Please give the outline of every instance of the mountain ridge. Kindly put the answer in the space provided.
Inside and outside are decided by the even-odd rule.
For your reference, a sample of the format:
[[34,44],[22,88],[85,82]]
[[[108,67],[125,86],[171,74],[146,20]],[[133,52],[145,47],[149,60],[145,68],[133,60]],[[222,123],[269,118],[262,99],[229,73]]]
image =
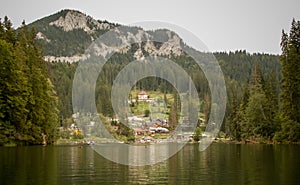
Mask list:
[[[76,62],[86,58],[84,54],[85,50],[89,47],[92,42],[108,31],[113,29],[120,34],[113,38],[127,45],[124,49],[115,51],[123,53],[131,52],[135,59],[142,59],[146,56],[150,55],[151,56],[161,55],[168,56],[173,55],[178,56],[182,54],[182,52],[180,48],[183,43],[182,39],[174,32],[166,29],[150,30],[145,30],[142,28],[134,26],[122,26],[119,24],[106,21],[97,20],[88,15],[76,10],[65,9],[53,14],[35,21],[28,25],[30,27],[34,27],[37,33],[37,38],[40,44],[44,46],[44,54],[45,60],[51,62],[55,61]],[[161,43],[153,42],[152,40],[157,40],[164,41]],[[137,43],[137,45],[133,47],[131,43]]]

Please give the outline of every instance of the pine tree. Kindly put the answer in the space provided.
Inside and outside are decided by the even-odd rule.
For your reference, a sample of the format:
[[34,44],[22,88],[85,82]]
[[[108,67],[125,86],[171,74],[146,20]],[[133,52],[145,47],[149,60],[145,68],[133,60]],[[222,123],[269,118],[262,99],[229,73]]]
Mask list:
[[211,104],[210,100],[211,102],[209,94],[207,94],[206,93],[203,107],[204,119],[204,123],[207,124],[208,122],[209,116],[210,114]]
[[267,110],[266,109],[267,99],[262,85],[263,81],[262,74],[260,68],[258,64],[255,64],[249,88],[250,89],[249,100],[245,109],[245,121],[243,126],[242,129],[245,139],[248,139],[255,140],[259,138],[262,139],[269,139],[269,141],[273,133],[270,132],[270,128],[272,127],[272,121],[266,115]]
[[172,131],[177,127],[178,121],[178,99],[177,101],[178,96],[177,92],[174,92],[173,94],[174,100],[171,104],[171,106],[169,114],[169,118],[168,122],[170,129],[170,131]]
[[270,72],[272,73],[267,74],[265,81],[263,85],[265,94],[267,99],[267,103],[265,105],[265,114],[268,120],[270,120],[271,125],[272,126],[268,128],[267,132],[269,132],[270,138],[271,139],[272,139],[276,131],[280,130],[279,115],[279,93],[278,80],[276,77],[275,71]]
[[280,109],[281,115],[280,117],[281,121],[282,131],[277,134],[277,140],[300,141],[300,48],[300,22],[293,19],[289,36],[283,30],[282,34],[281,47],[282,53],[280,59],[282,66],[282,75],[281,88],[282,92],[280,98]]
[[46,107],[45,114],[45,121],[43,127],[43,134],[45,134],[47,138],[47,142],[49,143],[53,143],[57,138],[58,134],[57,129],[59,125],[59,116],[58,103],[58,99],[55,89],[54,91],[54,87],[50,79],[47,79],[47,83],[45,84],[46,88],[46,97],[45,95],[46,100],[45,109]]
[[29,31],[24,22],[18,34],[18,39],[21,46],[26,57],[25,60],[28,67],[28,73],[30,93],[28,102],[27,107],[29,111],[28,118],[28,124],[32,125],[30,131],[33,138],[30,142],[37,144],[42,143],[43,137],[41,136],[46,135],[47,139],[50,143],[54,141],[57,129],[58,123],[58,115],[56,93],[52,84],[49,79],[47,70],[45,62],[42,58],[41,52],[37,45],[36,40],[36,32],[33,30]]
[[21,69],[22,65],[15,55],[15,51],[13,45],[3,40],[0,40],[0,90],[0,99],[1,103],[0,110],[0,127],[1,132],[0,137],[2,137],[1,141],[5,143],[9,141],[14,140],[14,137],[21,138],[22,129],[26,122],[26,115],[28,111],[26,108],[27,98],[27,90],[26,86],[27,84],[27,80]]
[[47,136],[48,142],[53,142],[56,136],[58,120],[57,97],[52,84],[48,77],[47,69],[45,63],[42,58],[41,52],[36,43],[36,33],[33,31],[29,31],[24,23],[18,31],[17,37],[10,21],[5,17],[4,22],[0,24],[0,110],[0,145],[12,142],[23,144],[41,144],[43,139],[43,135]]
[[1,18],[0,19],[0,39],[4,40],[5,39],[4,36],[5,33],[3,24]]
[[4,19],[3,23],[3,27],[5,32],[4,36],[4,40],[5,40],[10,43],[14,45],[16,41],[15,34],[15,32],[12,26],[12,24],[10,20],[9,20],[7,16],[5,16]]
[[232,97],[232,99],[230,103],[230,113],[227,117],[226,123],[227,127],[227,134],[228,132],[230,136],[237,140],[240,140],[240,128],[239,123],[237,117],[238,112],[238,108],[237,99],[235,94],[233,94]]

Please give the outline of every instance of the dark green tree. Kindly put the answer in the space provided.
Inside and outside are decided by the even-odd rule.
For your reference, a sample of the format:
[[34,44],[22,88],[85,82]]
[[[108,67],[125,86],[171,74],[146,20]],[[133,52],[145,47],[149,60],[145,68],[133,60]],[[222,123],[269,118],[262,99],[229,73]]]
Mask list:
[[16,57],[14,48],[12,44],[8,43],[4,40],[0,40],[0,90],[0,128],[0,144],[4,144],[8,142],[14,142],[15,138],[22,139],[22,133],[24,128],[26,124],[26,116],[28,112],[26,108],[28,94],[27,87],[27,80],[25,75],[23,74],[21,61]]
[[178,96],[177,92],[174,92],[173,97],[174,97],[174,101],[171,104],[170,110],[169,113],[169,117],[168,122],[170,130],[171,131],[172,131],[177,127],[178,123]]
[[232,99],[230,103],[230,114],[227,116],[226,123],[227,130],[226,131],[231,137],[237,140],[240,140],[241,130],[238,117],[238,104],[237,99],[235,95],[232,95]]
[[249,88],[250,92],[249,100],[245,110],[245,122],[242,128],[242,131],[245,139],[247,139],[256,140],[257,138],[264,139],[270,139],[270,138],[273,133],[270,133],[272,125],[273,124],[270,119],[266,116],[267,110],[266,105],[268,101],[266,97],[265,93],[263,89],[263,81],[262,74],[260,68],[258,64],[256,64],[252,73],[252,76]]
[[269,134],[270,140],[273,138],[275,133],[280,130],[279,111],[279,85],[277,77],[274,70],[267,74],[263,86],[264,86],[264,90],[267,100],[266,104],[265,105],[265,114],[267,118],[270,122],[271,124],[272,122],[271,127],[269,127],[267,131]]
[[28,30],[24,22],[22,26],[16,33],[7,17],[5,17],[4,22],[1,22],[0,37],[0,74],[1,78],[0,85],[0,107],[1,111],[0,118],[0,144],[5,144],[11,142],[22,144],[42,144],[43,140],[43,135],[46,135],[48,143],[52,143],[55,139],[58,123],[57,97],[52,84],[48,77],[47,69],[45,63],[42,58],[41,51],[36,43],[36,32]]
[[196,142],[200,141],[200,140],[202,137],[202,131],[200,127],[196,127],[195,132],[194,130],[193,140]]
[[293,19],[289,35],[282,31],[281,47],[282,53],[280,57],[280,61],[282,66],[281,94],[280,99],[280,109],[281,115],[280,117],[282,130],[278,133],[276,138],[277,140],[296,141],[300,141],[300,48],[300,22]]

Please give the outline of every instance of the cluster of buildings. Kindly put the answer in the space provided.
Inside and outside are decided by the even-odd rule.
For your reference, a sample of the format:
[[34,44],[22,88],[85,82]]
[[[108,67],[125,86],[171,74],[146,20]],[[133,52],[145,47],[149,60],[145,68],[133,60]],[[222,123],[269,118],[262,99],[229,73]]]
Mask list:
[[[149,117],[139,116],[134,115],[127,117],[128,124],[130,128],[134,131],[135,137],[139,140],[143,139],[148,141],[152,141],[155,136],[162,137],[169,137],[170,133],[168,121],[166,119],[164,114],[153,114]],[[140,91],[137,95],[136,101],[140,101],[149,102],[149,105],[155,105],[159,104],[159,100],[154,98],[150,98],[146,91]],[[115,132],[119,131],[119,121],[117,117],[113,117],[111,118],[107,118],[111,123],[110,127],[110,131]],[[84,132],[88,137],[94,128],[95,124],[94,120],[89,122],[84,129]],[[75,125],[73,123],[69,129],[73,135],[82,135],[83,131]],[[181,139],[191,137],[193,133],[186,133],[186,135],[182,134],[178,134],[177,139]],[[73,119],[76,120],[79,116],[78,112],[77,114],[73,114]],[[184,126],[189,124],[183,124],[183,128],[182,130],[184,134]],[[189,121],[183,120],[184,123]]]
[[128,118],[129,122],[129,126],[134,130],[136,136],[154,135],[157,134],[169,134],[168,124],[166,120],[160,119],[158,119],[146,121],[141,118],[136,117],[134,116],[135,117],[130,117]]

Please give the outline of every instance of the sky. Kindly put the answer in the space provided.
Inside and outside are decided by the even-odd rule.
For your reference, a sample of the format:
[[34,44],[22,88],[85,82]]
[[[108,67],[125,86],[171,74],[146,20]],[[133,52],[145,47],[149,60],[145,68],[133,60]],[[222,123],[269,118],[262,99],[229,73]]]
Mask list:
[[[28,23],[55,13],[63,9],[73,9],[78,10],[99,20],[104,20],[125,25],[131,24],[136,25],[137,22],[150,21],[158,21],[168,23],[187,30],[193,34],[199,39],[208,47],[209,51],[226,51],[245,50],[251,53],[261,52],[260,53],[280,54],[280,42],[282,29],[288,32],[293,18],[300,20],[300,0],[209,0],[205,1],[199,0],[187,0],[183,1],[167,0],[50,0],[28,0],[24,1],[16,0],[1,0],[0,13],[0,17],[8,16],[17,28],[24,19]],[[198,44],[184,35],[180,35],[186,43],[192,46]]]

